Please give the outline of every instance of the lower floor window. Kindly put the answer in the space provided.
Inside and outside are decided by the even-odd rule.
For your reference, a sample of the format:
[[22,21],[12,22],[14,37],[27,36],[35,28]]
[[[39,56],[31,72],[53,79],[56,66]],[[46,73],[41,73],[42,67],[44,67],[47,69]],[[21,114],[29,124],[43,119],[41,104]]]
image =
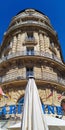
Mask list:
[[33,68],[26,68],[26,77],[33,76]]

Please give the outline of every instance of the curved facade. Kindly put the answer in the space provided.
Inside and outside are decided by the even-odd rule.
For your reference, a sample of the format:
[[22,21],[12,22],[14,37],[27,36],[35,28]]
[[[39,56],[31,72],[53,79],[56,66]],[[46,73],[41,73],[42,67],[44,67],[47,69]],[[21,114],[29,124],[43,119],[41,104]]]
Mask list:
[[[60,104],[61,100],[65,98],[64,94],[59,101],[58,96],[62,94],[63,91],[65,91],[65,65],[63,59],[60,45],[58,39],[56,31],[53,28],[48,17],[41,13],[33,9],[27,9],[23,11],[22,11],[19,13],[12,19],[7,31],[8,32],[5,32],[3,40],[1,47],[0,70],[0,85],[6,94],[10,95],[10,99],[5,99],[5,102],[3,98],[1,98],[0,103],[0,105],[1,107],[5,105],[17,104],[19,101],[24,95],[25,86],[26,86],[28,79],[29,76],[34,76],[35,80],[36,83],[38,87],[39,93],[42,103],[52,105],[52,104],[56,106],[59,105],[60,107]],[[50,94],[52,90],[53,92],[53,96],[48,97]]]

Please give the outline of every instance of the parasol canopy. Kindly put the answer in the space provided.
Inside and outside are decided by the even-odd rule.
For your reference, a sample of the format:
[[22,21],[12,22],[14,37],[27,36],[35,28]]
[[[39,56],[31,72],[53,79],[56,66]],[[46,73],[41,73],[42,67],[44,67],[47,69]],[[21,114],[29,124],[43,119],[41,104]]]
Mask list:
[[21,130],[48,130],[47,122],[46,121],[45,117],[43,113],[41,102],[39,96],[36,84],[35,85],[35,80],[32,78],[30,78],[26,87],[24,101],[23,115],[22,120]]
[[21,122],[9,127],[9,129],[13,130],[17,129],[18,130],[65,130],[65,120],[60,119],[50,116],[44,114],[42,108],[41,102],[39,96],[36,84],[35,85],[35,80],[32,78],[30,78],[26,87],[24,100],[24,104],[23,111],[22,120]]

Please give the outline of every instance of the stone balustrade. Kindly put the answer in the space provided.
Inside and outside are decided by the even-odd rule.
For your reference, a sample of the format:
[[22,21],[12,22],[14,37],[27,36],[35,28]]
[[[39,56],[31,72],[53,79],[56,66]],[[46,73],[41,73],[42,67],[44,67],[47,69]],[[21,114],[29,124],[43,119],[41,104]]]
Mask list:
[[32,76],[36,78],[34,79],[44,80],[45,82],[45,79],[48,83],[48,81],[53,82],[60,83],[58,84],[65,85],[65,79],[61,77],[55,75],[51,73],[45,72],[41,73],[41,76],[39,73],[35,72],[28,72],[28,73],[20,75],[17,73],[15,75],[15,72],[13,76],[13,73],[0,77],[0,83],[3,83],[15,80],[19,80],[28,79],[28,77]]
[[14,52],[5,57],[3,57],[0,59],[0,63],[1,63],[8,60],[9,59],[21,56],[41,56],[41,57],[53,59],[53,60],[58,62],[62,64],[64,63],[58,58],[54,55],[54,56],[47,52],[40,51],[42,52],[38,51],[33,51],[33,53],[27,53],[27,51],[20,51],[22,52],[18,52],[14,53]]
[[14,25],[10,27],[8,31],[7,32],[8,34],[11,30],[12,32],[15,28],[19,28],[19,26],[23,26],[22,27],[26,25],[26,24],[29,25],[33,24],[32,25],[34,24],[36,26],[41,26],[41,27],[46,29],[52,33],[52,34],[56,36],[56,32],[49,26],[48,26],[44,23],[43,23],[40,21],[28,20],[27,21],[23,21],[22,23],[22,21],[17,24]]

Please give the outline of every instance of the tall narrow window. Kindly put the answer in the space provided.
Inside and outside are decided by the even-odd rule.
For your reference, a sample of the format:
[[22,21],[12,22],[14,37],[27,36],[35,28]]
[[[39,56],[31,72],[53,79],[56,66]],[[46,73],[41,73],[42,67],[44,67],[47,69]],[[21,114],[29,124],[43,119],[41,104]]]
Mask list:
[[53,49],[54,47],[54,43],[51,39],[50,42],[51,45]]
[[26,68],[26,77],[33,76],[33,67],[31,68]]
[[28,47],[30,48],[26,48],[27,54],[28,55],[34,55],[34,48],[32,48]]
[[27,37],[29,38],[33,38],[33,32],[27,32]]

